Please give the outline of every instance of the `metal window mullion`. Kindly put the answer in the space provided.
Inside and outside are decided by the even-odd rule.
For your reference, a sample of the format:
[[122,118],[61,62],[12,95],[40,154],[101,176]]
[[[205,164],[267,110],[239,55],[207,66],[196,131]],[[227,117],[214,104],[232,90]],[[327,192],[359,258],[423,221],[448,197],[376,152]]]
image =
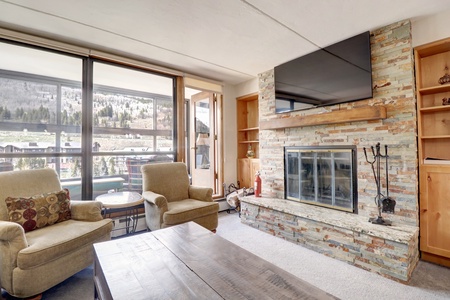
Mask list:
[[335,191],[336,184],[335,169],[335,156],[333,151],[332,153],[330,153],[331,174],[331,197],[333,207],[335,204],[336,206]]
[[[60,129],[61,123],[61,119],[62,99],[62,86],[59,82],[59,84],[57,84],[57,99],[56,116],[56,128]],[[55,135],[55,152],[60,153],[61,151],[61,130],[60,130],[56,130]],[[56,159],[55,162],[55,167],[56,171],[60,176],[60,159]]]
[[81,177],[82,193],[81,195],[82,199],[91,199],[93,195],[93,159],[92,155],[93,133],[93,129],[92,125],[93,119],[93,59],[88,58],[83,60],[82,97],[82,123],[81,150],[84,158],[81,161],[82,166]]
[[177,81],[175,77],[173,77],[173,83],[172,88],[173,86],[172,99],[173,114],[172,119],[172,143],[173,147],[172,149],[173,153],[174,161],[177,161],[178,146],[178,128],[177,124],[178,120],[178,103],[177,98],[178,100],[177,87]]
[[299,179],[298,186],[298,199],[301,200],[302,198],[303,193],[302,176],[303,169],[302,166],[303,165],[301,161],[301,153],[299,150],[297,153],[298,172],[298,181]]
[[[153,107],[153,127],[156,131],[158,129],[157,126],[157,109],[158,105],[157,104],[158,100],[157,99],[153,99],[152,103]],[[155,135],[153,135],[153,151],[157,151],[157,136]]]
[[317,153],[314,153],[313,156],[314,161],[313,165],[314,171],[313,176],[314,174],[314,201],[317,202],[318,202],[318,196],[319,192],[318,179],[319,174],[318,173],[318,168],[317,163],[318,165]]

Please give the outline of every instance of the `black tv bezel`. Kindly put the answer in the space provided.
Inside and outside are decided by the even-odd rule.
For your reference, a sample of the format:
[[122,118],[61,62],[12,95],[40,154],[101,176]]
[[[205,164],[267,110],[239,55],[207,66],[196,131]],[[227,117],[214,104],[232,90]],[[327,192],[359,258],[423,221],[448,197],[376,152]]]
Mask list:
[[[275,113],[284,113],[315,108],[368,99],[373,97],[373,87],[371,57],[370,32],[367,31],[360,34],[311,53],[280,65],[274,68],[275,92]],[[339,59],[347,66],[358,68],[359,72],[369,75],[364,77],[365,83],[353,87],[363,89],[365,92],[359,95],[356,94],[346,98],[326,99],[326,100],[297,93],[287,92],[280,90],[280,85],[283,85],[284,83],[277,82],[277,73],[282,72],[286,73],[286,68],[290,72],[295,71],[295,66],[303,62],[309,63],[307,60],[313,55],[318,55],[319,51],[324,51]],[[351,55],[349,60],[333,53],[336,49],[346,49],[360,39],[358,46],[362,49],[358,49],[361,53],[356,59],[356,63],[352,61]],[[284,102],[288,108],[284,107],[280,107],[280,101]],[[344,53],[343,57],[349,53]],[[281,76],[289,76],[285,74]],[[359,60],[361,57],[363,61]],[[356,51],[352,53],[358,53]]]

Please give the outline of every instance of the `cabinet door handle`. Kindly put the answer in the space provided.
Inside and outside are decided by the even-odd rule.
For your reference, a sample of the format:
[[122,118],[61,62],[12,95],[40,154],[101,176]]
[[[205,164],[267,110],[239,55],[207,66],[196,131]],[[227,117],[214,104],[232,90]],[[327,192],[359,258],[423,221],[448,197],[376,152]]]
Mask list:
[[431,179],[431,178],[428,174],[427,181],[429,181],[430,183]]

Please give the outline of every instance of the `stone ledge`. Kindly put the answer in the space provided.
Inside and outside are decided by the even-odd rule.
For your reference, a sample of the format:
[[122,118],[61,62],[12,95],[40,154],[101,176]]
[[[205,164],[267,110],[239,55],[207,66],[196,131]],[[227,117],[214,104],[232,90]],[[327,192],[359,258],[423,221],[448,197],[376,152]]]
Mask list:
[[414,235],[418,234],[419,228],[405,225],[400,226],[396,226],[395,223],[391,226],[387,226],[375,225],[369,222],[366,217],[360,216],[356,214],[339,211],[321,207],[283,199],[248,196],[241,199],[241,202],[247,202],[256,205],[272,209],[304,218],[334,226],[339,227],[357,232],[362,233],[389,240],[407,244]]
[[315,251],[400,282],[408,282],[419,258],[418,239],[419,229],[415,227],[401,226],[382,226],[369,223],[365,217],[320,207],[313,206],[282,199],[270,198],[257,198],[253,196],[241,197],[241,221],[246,224],[268,233],[301,245]]

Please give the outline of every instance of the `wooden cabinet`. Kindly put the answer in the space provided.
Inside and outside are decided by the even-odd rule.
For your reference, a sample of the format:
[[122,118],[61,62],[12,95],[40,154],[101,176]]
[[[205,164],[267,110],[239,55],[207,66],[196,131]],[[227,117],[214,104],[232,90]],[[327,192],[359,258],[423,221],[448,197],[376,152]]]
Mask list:
[[450,266],[450,197],[450,147],[450,68],[450,38],[414,48],[415,50],[416,85],[417,93],[418,131],[420,194],[419,202],[420,208],[420,247],[422,259],[445,265]]
[[[255,174],[259,169],[259,118],[258,95],[256,94],[249,95],[237,98],[237,165],[238,181],[240,182],[240,186],[248,188],[253,186]],[[248,157],[248,151],[253,150],[254,156],[252,157]]]

